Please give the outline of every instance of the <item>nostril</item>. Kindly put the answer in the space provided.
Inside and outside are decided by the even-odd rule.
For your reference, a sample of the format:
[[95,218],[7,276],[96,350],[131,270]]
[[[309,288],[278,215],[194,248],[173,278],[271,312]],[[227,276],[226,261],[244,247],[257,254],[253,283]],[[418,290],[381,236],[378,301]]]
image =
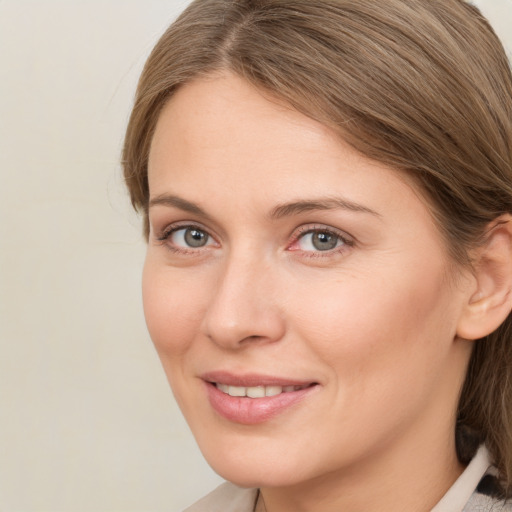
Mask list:
[[251,335],[241,340],[241,342],[245,342],[258,341],[262,339],[263,339],[263,337],[258,335]]

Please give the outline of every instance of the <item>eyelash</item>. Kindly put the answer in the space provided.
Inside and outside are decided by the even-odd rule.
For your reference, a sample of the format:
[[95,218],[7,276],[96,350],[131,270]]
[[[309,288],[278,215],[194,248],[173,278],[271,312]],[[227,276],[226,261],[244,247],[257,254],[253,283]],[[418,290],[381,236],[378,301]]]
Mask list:
[[[293,252],[301,252],[306,257],[313,258],[317,258],[321,257],[326,258],[334,256],[344,252],[355,245],[354,240],[346,235],[332,228],[319,225],[307,225],[299,228],[292,238],[291,242],[287,245],[287,249]],[[174,224],[166,227],[156,239],[169,250],[176,254],[191,255],[197,255],[209,246],[194,248],[186,248],[167,243],[173,234],[181,230],[194,229],[206,234],[209,240],[216,240],[202,225],[186,223],[187,224]],[[289,249],[307,235],[313,233],[323,233],[334,237],[343,244],[338,247],[323,251],[319,250],[315,251],[308,251],[297,249]]]

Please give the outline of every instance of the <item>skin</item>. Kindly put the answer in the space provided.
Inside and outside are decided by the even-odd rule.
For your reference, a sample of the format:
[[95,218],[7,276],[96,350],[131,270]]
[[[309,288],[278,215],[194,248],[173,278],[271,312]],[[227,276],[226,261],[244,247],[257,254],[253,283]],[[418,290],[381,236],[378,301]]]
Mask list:
[[[453,435],[457,402],[473,344],[457,336],[460,321],[477,285],[473,276],[455,268],[424,199],[402,175],[357,153],[322,125],[264,95],[239,78],[227,73],[191,82],[180,89],[162,111],[153,140],[149,159],[150,235],[143,277],[143,299],[148,328],[174,393],[206,459],[219,474],[238,485],[260,487],[268,512],[303,511],[429,511],[463,470],[456,460]],[[318,383],[305,399],[259,425],[245,425],[227,420],[211,408],[201,375],[214,370],[239,374],[254,373]],[[320,201],[342,197],[352,208],[281,208],[276,216],[278,206],[299,201]],[[311,230],[339,235],[334,250],[319,251],[312,243]],[[184,227],[192,225],[209,238],[203,247],[187,247]]]

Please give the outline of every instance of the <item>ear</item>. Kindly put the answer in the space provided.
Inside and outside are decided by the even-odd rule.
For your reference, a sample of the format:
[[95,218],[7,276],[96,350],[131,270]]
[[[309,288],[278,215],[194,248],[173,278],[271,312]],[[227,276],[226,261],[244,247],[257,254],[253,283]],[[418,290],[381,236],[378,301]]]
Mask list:
[[498,218],[488,226],[484,243],[473,253],[473,259],[475,286],[471,291],[467,302],[464,306],[458,325],[457,334],[460,338],[471,340],[482,338],[496,330],[504,321],[512,310],[512,216],[506,214]]

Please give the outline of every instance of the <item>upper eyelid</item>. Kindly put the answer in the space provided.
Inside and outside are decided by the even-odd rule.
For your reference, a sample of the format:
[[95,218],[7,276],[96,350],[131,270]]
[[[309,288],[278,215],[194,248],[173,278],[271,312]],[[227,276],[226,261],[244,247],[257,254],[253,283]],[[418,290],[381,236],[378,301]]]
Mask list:
[[[173,203],[167,203],[167,197],[160,198],[156,197],[150,207],[148,213],[150,228],[153,232],[162,232],[170,226],[180,224],[200,227],[219,240],[219,235],[224,235],[222,227],[216,220],[200,208],[196,209],[194,203],[183,202],[191,205],[190,210],[188,206],[182,207]],[[165,228],[155,229],[164,224]]]
[[190,214],[190,217],[187,215],[176,217],[173,214],[172,217],[153,215],[149,215],[150,233],[154,233],[155,238],[161,238],[157,235],[162,235],[164,232],[169,233],[174,229],[179,229],[179,227],[186,227],[188,226],[195,227],[208,233],[212,238],[218,242],[226,238],[227,234],[221,225],[217,224],[214,220],[197,218],[194,214]]
[[180,221],[166,225],[163,229],[162,229],[155,232],[155,235],[158,240],[162,240],[168,238],[172,233],[181,230],[179,229],[195,228],[200,231],[204,231],[207,235],[216,240],[216,237],[212,234],[210,230],[198,222],[190,221]]
[[300,231],[296,234],[293,234],[292,237],[295,241],[301,236],[311,233],[316,232],[326,232],[337,236],[344,240],[354,243],[355,239],[353,236],[346,232],[337,228],[326,225],[312,224],[314,225],[304,225],[299,227],[294,231]]

